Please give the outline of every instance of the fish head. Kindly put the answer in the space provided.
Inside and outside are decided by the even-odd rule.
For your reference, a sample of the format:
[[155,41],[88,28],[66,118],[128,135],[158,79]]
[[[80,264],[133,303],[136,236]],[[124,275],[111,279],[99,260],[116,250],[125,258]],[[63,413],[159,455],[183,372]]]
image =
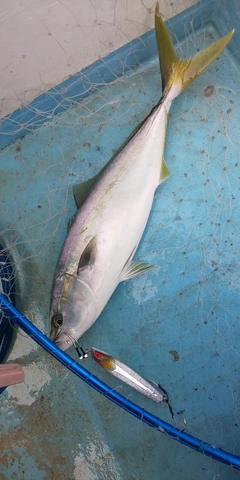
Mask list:
[[[57,279],[55,285],[55,292],[53,292],[50,313],[50,338],[63,352],[77,341],[94,322],[96,318],[96,302],[92,288],[82,276],[66,274]],[[60,284],[58,286],[58,279]]]

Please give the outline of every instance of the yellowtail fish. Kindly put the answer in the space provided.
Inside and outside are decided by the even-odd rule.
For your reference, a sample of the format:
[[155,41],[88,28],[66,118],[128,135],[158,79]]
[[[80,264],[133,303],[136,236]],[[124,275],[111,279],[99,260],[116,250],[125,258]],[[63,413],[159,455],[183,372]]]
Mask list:
[[71,339],[77,340],[87,331],[96,320],[120,282],[132,278],[149,270],[152,266],[146,263],[132,260],[148,220],[156,188],[168,177],[169,173],[163,156],[168,114],[173,100],[206,69],[221,52],[232,38],[233,31],[198,53],[191,58],[182,60],[177,56],[169,33],[159,14],[159,7],[157,3],[155,13],[155,30],[160,63],[163,93],[159,102],[146,118],[132,133],[118,152],[98,175],[75,189],[75,197],[78,209],[61,251],[54,275],[51,297],[50,313],[51,325],[50,338],[63,350],[67,349],[72,343]]
[[129,367],[112,356],[101,350],[91,347],[90,353],[92,358],[103,368],[113,375],[139,392],[157,402],[168,402],[168,398],[155,388],[146,380]]

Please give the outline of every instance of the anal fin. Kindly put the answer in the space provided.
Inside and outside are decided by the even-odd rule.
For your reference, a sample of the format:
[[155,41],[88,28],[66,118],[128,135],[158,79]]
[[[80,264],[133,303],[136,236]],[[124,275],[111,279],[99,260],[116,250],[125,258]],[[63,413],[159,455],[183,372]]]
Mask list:
[[162,159],[160,174],[159,179],[159,184],[166,180],[169,177],[170,173],[166,164],[165,161],[164,156]]

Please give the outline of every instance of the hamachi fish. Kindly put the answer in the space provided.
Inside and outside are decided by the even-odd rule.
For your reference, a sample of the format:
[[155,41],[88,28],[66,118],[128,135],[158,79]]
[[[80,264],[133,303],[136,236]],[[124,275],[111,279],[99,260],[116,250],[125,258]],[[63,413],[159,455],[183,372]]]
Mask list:
[[168,114],[173,100],[206,69],[228,44],[233,34],[233,30],[191,58],[182,60],[177,56],[169,33],[159,14],[159,6],[157,2],[155,13],[155,30],[159,57],[163,91],[161,99],[147,117],[132,133],[122,147],[99,174],[75,189],[75,197],[78,209],[62,248],[57,264],[54,276],[51,295],[50,316],[51,325],[50,338],[64,351],[88,330],[96,320],[120,282],[132,278],[149,270],[152,266],[144,262],[135,262],[133,258],[147,223],[156,188],[168,177],[169,173],[163,156]]

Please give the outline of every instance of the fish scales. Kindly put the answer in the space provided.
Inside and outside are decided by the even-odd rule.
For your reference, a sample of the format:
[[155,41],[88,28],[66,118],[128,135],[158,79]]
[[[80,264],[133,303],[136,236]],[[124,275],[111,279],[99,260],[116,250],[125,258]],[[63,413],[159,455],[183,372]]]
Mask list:
[[[50,313],[51,325],[50,337],[63,350],[67,349],[72,343],[71,339],[78,340],[96,320],[119,283],[149,270],[152,266],[144,262],[134,262],[132,259],[142,236],[150,213],[155,191],[159,184],[168,177],[168,172],[163,156],[168,114],[173,99],[207,68],[228,43],[233,35],[233,31],[223,37],[190,59],[179,60],[174,49],[169,32],[159,14],[159,5],[157,4],[155,14],[155,30],[160,62],[163,90],[161,99],[149,115],[136,129],[120,150],[108,163],[106,167],[94,179],[84,183],[85,192],[82,196],[83,185],[75,192],[79,194],[78,203],[79,209],[76,214],[61,251],[54,275],[51,297]],[[89,191],[86,197],[86,186]],[[85,195],[85,201],[81,203]]]

